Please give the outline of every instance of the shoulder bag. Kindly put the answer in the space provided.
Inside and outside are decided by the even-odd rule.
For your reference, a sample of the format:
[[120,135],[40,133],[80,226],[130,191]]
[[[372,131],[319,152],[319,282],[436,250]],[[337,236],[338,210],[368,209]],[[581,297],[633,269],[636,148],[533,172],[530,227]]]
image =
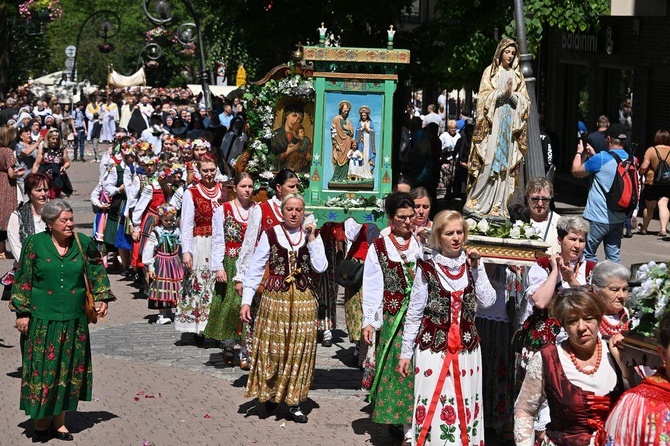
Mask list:
[[83,264],[85,284],[86,298],[86,303],[85,307],[86,315],[88,322],[95,324],[98,320],[98,316],[95,308],[94,299],[92,294],[88,277],[87,258],[85,254],[76,232],[73,234],[83,259]]

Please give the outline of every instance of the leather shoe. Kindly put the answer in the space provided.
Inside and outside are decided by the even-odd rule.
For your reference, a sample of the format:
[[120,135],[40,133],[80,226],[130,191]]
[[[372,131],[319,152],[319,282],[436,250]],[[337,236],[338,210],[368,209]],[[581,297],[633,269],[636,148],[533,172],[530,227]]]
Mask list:
[[333,344],[332,339],[324,339],[322,342],[322,346],[325,347],[332,347]]
[[303,424],[308,422],[308,417],[304,414],[299,406],[294,406],[290,408],[289,409],[290,415],[292,419],[294,422]]
[[61,432],[53,429],[52,434],[52,438],[54,438],[63,441],[73,441],[74,439],[73,435],[69,432]]
[[35,429],[32,438],[32,442],[35,443],[44,443],[48,442],[51,438],[50,430],[48,428],[43,430],[39,430]]
[[245,371],[249,371],[250,369],[250,365],[248,359],[249,358],[241,358],[240,361],[240,369]]

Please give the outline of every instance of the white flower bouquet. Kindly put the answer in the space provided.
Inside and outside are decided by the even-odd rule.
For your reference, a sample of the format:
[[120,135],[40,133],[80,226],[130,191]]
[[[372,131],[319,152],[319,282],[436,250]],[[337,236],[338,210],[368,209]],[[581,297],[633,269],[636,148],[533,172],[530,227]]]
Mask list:
[[634,316],[632,331],[641,335],[648,337],[655,337],[658,330],[658,323],[665,313],[670,310],[670,272],[666,263],[658,263],[652,261],[645,265],[642,265],[638,271],[635,280],[641,284],[633,288],[627,303],[631,312]]
[[469,234],[502,238],[521,239],[526,239],[531,240],[540,238],[535,229],[528,223],[518,220],[514,223],[508,222],[501,223],[497,222],[490,222],[483,218],[478,222],[471,218],[466,219],[469,229]]

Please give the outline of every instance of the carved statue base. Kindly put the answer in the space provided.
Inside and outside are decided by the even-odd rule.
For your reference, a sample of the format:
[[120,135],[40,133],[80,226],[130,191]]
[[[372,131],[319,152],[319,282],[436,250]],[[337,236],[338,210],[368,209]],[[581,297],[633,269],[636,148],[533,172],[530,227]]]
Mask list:
[[540,257],[546,256],[545,252],[549,245],[541,240],[516,239],[492,237],[477,235],[468,235],[467,248],[476,248],[488,264],[491,263],[505,265],[530,266]]

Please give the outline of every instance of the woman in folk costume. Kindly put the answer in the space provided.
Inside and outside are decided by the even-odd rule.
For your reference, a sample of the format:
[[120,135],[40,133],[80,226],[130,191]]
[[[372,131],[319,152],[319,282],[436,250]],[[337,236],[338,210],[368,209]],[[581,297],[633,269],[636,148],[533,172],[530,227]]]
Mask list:
[[244,288],[240,317],[245,322],[251,321],[251,304],[264,276],[266,265],[269,266],[269,274],[265,282],[255,322],[255,333],[251,355],[251,368],[245,394],[246,398],[258,398],[259,402],[265,403],[266,412],[272,412],[280,402],[288,404],[291,418],[298,423],[306,423],[308,419],[299,405],[305,401],[312,382],[316,357],[317,332],[316,327],[318,305],[314,292],[313,275],[325,271],[328,265],[321,238],[316,236],[315,224],[304,224],[304,198],[292,192],[284,197],[281,207],[283,222],[265,231],[261,236],[244,279]]
[[142,250],[142,262],[146,267],[147,283],[149,283],[148,304],[149,309],[157,309],[159,313],[156,323],[162,325],[171,323],[170,315],[171,309],[175,307],[177,302],[181,295],[184,273],[183,264],[180,257],[180,232],[177,222],[177,212],[175,208],[164,202],[157,209],[158,220]]
[[[440,444],[484,445],[484,432],[482,403],[482,360],[478,333],[475,324],[475,310],[476,306],[489,307],[495,302],[496,293],[489,281],[483,265],[478,260],[480,255],[474,250],[465,251],[464,246],[467,241],[468,225],[457,211],[442,211],[436,216],[430,242],[441,249],[431,260],[419,261],[406,318],[401,358],[397,369],[403,377],[414,376],[415,398],[411,445]],[[410,363],[414,352],[414,368]]]
[[670,312],[666,312],[659,323],[658,340],[658,352],[664,366],[657,370],[655,375],[645,378],[643,382],[637,386],[624,393],[613,408],[605,424],[607,439],[605,444],[613,446],[667,446],[670,442],[670,316]]
[[[232,280],[236,291],[241,297],[243,288],[242,282],[251,263],[252,256],[263,232],[284,221],[281,211],[281,202],[283,197],[291,193],[297,193],[299,180],[296,174],[289,169],[282,169],[276,175],[272,185],[275,195],[270,199],[254,207],[249,218],[248,225],[236,264],[236,273]],[[245,326],[244,336],[247,347],[252,346],[253,321],[257,302],[260,296],[259,294],[252,304],[252,315],[251,322]],[[229,284],[232,279],[228,278]]]
[[135,140],[131,137],[126,137],[119,142],[119,153],[113,156],[107,172],[102,179],[103,189],[111,199],[103,239],[108,252],[118,250],[124,271],[128,271],[130,264],[130,252],[132,248],[132,239],[125,232],[127,193],[125,172],[129,167],[134,171],[134,165],[136,157],[134,149]]
[[[132,235],[133,239],[132,266],[136,268],[142,268],[142,253],[147,240],[150,235],[157,220],[158,214],[158,207],[167,201],[159,175],[156,174],[159,160],[157,156],[144,156],[139,161],[144,173],[140,177],[140,183],[141,187],[139,196],[132,211],[131,220],[133,230]],[[167,177],[163,171],[161,171],[163,183]]]
[[181,224],[181,240],[182,256],[186,274],[182,295],[177,304],[177,311],[175,319],[175,329],[180,332],[195,333],[195,341],[198,345],[204,342],[203,332],[207,324],[212,297],[214,292],[215,278],[209,267],[211,252],[212,220],[213,213],[219,205],[223,191],[220,183],[215,181],[217,169],[215,157],[209,153],[202,155],[197,163],[201,178],[198,183],[188,188],[184,194],[182,205]]
[[492,64],[484,70],[478,94],[477,118],[469,161],[469,170],[468,193],[464,209],[466,214],[496,218],[509,218],[508,201],[516,187],[518,176],[527,148],[526,128],[530,109],[530,101],[523,76],[519,68],[519,48],[514,40],[505,37],[498,45]]
[[409,441],[414,397],[414,388],[412,379],[401,376],[394,370],[400,355],[405,317],[411,289],[415,274],[416,262],[422,255],[422,246],[413,235],[412,228],[415,216],[414,201],[408,193],[397,192],[386,196],[385,207],[392,233],[374,241],[365,259],[363,286],[363,327],[362,338],[368,345],[372,345],[376,330],[379,332],[375,352],[376,370],[369,397],[374,406],[372,417],[374,422],[395,425],[402,425],[405,441]]
[[[211,270],[216,274],[216,281],[220,283],[228,282],[228,278],[234,277],[236,272],[235,267],[253,208],[254,204],[251,198],[253,193],[253,180],[249,172],[239,172],[234,179],[235,198],[224,203],[214,211],[212,222],[212,253],[210,261]],[[234,348],[236,341],[240,343],[240,350],[239,357],[241,369],[245,370],[249,368],[246,343],[242,337],[242,333],[249,330],[243,329],[239,316],[241,301],[241,297],[232,285],[225,287],[225,294],[218,293],[214,297],[210,312],[210,318],[204,333],[206,337],[223,342],[224,348],[223,358],[226,365],[232,365],[234,361]]]
[[117,105],[109,95],[106,104],[102,105],[102,116],[103,120],[102,125],[102,130],[100,138],[100,142],[112,142],[116,131],[116,122],[119,121],[119,110]]

